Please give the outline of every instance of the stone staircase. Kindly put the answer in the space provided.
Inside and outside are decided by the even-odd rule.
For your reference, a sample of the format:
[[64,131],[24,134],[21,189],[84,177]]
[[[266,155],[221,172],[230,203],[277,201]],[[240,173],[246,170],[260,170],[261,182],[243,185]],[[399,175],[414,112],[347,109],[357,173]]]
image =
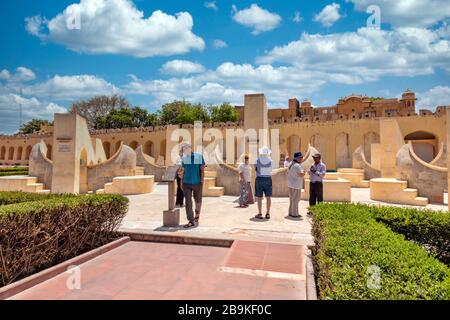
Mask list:
[[38,182],[36,177],[26,176],[7,176],[5,177],[0,177],[0,191],[20,191],[33,193],[48,194],[50,193],[50,190],[44,189],[44,184]]
[[351,182],[351,187],[356,188],[369,188],[370,186],[370,182],[369,180],[365,180],[365,173],[364,169],[342,168],[337,170],[338,176],[343,179],[347,180]]
[[217,187],[216,184],[217,172],[215,171],[205,171],[204,183],[203,188],[203,196],[206,197],[220,197],[224,195],[224,187]]
[[371,196],[372,200],[389,202],[393,203],[409,205],[420,206],[427,206],[429,202],[428,198],[418,196],[418,190],[416,189],[408,188],[407,181],[405,181],[396,179],[380,178],[370,180]]
[[106,183],[104,189],[100,189],[96,190],[96,194],[112,194],[131,195],[151,193],[154,191],[154,184],[155,180],[154,176],[148,175],[138,175],[136,176],[127,176],[115,177],[112,182]]

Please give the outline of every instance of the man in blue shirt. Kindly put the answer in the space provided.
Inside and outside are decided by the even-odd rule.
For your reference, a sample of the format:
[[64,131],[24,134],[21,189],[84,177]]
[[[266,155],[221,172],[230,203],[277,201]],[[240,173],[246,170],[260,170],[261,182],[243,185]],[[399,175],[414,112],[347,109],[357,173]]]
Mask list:
[[[185,144],[182,149],[183,151],[182,165],[183,173],[183,189],[185,197],[185,205],[187,218],[189,222],[184,228],[190,228],[195,226],[195,223],[199,222],[202,200],[202,190],[204,178],[205,161],[202,155],[197,153],[192,152],[192,148],[190,144]],[[194,195],[195,205],[195,218],[194,216],[192,198]]]

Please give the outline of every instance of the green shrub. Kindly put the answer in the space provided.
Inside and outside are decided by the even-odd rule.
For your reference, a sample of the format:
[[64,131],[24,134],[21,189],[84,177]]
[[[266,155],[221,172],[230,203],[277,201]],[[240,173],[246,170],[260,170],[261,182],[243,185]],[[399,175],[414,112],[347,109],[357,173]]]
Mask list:
[[448,265],[450,264],[450,214],[447,212],[439,212],[427,210],[407,209],[388,207],[381,207],[379,208],[373,208],[375,219],[391,228],[395,232],[403,234],[407,239],[419,243],[440,260]]
[[33,201],[45,200],[48,199],[57,197],[61,197],[61,195],[49,194],[28,193],[24,192],[16,191],[13,191],[9,192],[0,192],[0,206],[3,205]]
[[28,171],[11,171],[7,172],[0,172],[0,177],[5,176],[9,176],[24,175],[28,175]]
[[16,166],[12,167],[0,167],[0,173],[11,172],[18,172],[16,171],[23,172],[28,172],[28,167],[24,166]]
[[[375,299],[379,300],[392,299],[450,299],[450,269],[430,255],[421,246],[406,240],[403,235],[397,234],[374,218],[374,213],[369,207],[361,205],[329,204],[322,204],[311,208],[313,215],[313,234],[315,238],[314,261],[319,297],[323,299]],[[367,284],[371,282],[370,270],[379,270],[380,280],[380,286],[371,287]]]
[[0,268],[0,285],[6,285],[12,282],[76,256],[106,243],[118,237],[116,230],[118,225],[127,212],[128,199],[122,196],[112,195],[65,196],[61,195],[43,197],[37,201],[30,200],[35,196],[23,194],[15,198],[21,203],[0,206],[0,249],[3,264]]

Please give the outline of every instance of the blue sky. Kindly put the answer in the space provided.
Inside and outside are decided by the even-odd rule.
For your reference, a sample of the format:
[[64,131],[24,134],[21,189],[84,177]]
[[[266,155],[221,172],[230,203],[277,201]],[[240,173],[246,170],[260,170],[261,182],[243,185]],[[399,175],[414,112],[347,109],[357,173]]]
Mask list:
[[[450,3],[446,0],[391,0],[297,1],[169,0],[18,0],[0,2],[0,30],[2,42],[0,53],[0,115],[3,125],[0,132],[13,134],[19,127],[19,107],[23,106],[23,121],[36,117],[51,119],[53,112],[63,112],[73,100],[88,98],[97,94],[121,93],[134,104],[155,111],[165,102],[183,98],[194,102],[217,103],[224,101],[242,105],[244,93],[265,92],[271,107],[285,107],[289,98],[309,99],[317,106],[333,105],[340,97],[354,93],[374,96],[397,97],[408,87],[418,93],[418,107],[434,109],[437,105],[450,104]],[[380,13],[380,27],[368,26],[367,21],[371,14],[365,11],[371,5],[376,5]]]

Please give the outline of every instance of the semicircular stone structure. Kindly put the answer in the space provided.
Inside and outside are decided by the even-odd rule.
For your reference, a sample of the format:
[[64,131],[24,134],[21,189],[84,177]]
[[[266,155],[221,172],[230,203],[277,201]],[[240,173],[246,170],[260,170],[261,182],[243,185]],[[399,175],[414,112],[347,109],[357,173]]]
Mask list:
[[408,185],[412,188],[417,189],[419,196],[427,197],[431,203],[438,203],[442,204],[444,200],[443,199],[444,191],[447,190],[447,168],[438,166],[425,162],[416,155],[412,143],[407,143],[397,152],[397,161],[396,163],[402,179],[408,181]]
[[47,147],[43,140],[33,146],[30,154],[29,163],[29,176],[36,177],[39,182],[44,184],[46,189],[50,189],[52,184],[53,162],[46,157],[47,151]]
[[144,170],[145,175],[152,175],[155,177],[155,181],[158,182],[162,181],[162,179],[167,169],[165,166],[160,166],[156,164],[154,159],[143,152],[143,148],[144,147],[140,146],[135,150],[136,156],[136,165],[145,169]]
[[99,164],[88,166],[88,182],[89,190],[95,191],[101,189],[103,189],[106,183],[111,183],[115,177],[126,176],[134,176],[136,172],[136,153],[132,148],[122,143],[118,151],[108,160]]

